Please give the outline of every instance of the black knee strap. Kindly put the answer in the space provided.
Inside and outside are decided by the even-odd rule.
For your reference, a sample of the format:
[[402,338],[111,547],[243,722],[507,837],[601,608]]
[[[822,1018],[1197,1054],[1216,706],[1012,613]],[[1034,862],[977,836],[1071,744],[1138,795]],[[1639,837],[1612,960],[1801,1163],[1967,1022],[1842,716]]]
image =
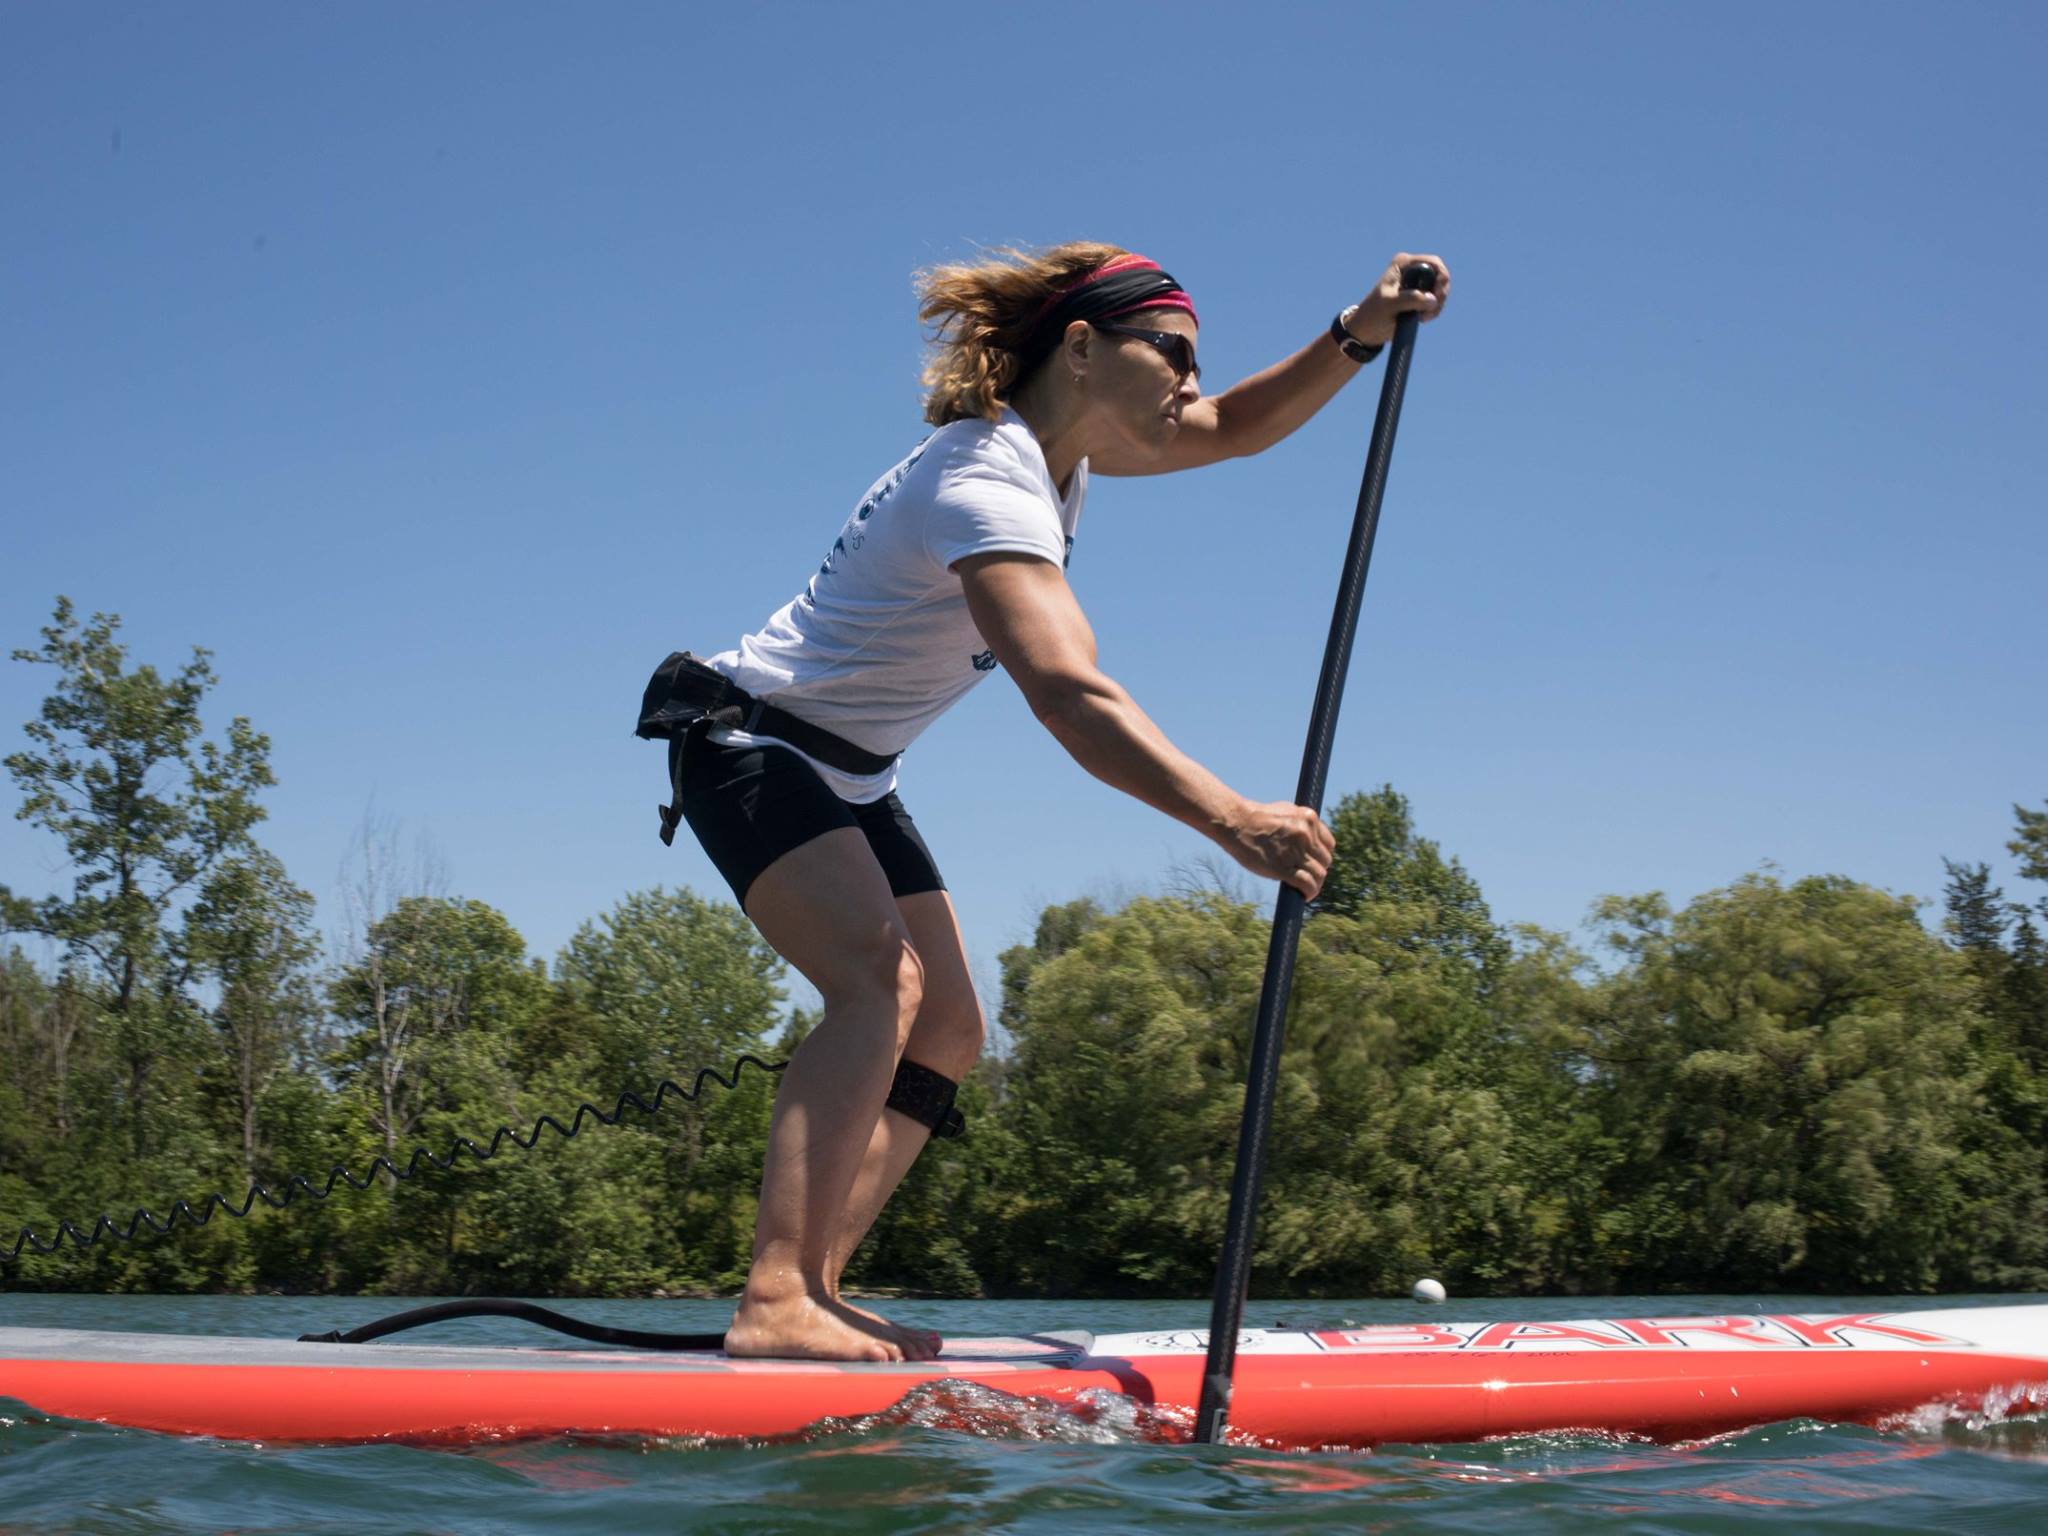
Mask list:
[[959,1083],[904,1057],[900,1062],[886,1100],[886,1107],[897,1111],[930,1129],[935,1139],[953,1138],[964,1134],[964,1116],[954,1105]]

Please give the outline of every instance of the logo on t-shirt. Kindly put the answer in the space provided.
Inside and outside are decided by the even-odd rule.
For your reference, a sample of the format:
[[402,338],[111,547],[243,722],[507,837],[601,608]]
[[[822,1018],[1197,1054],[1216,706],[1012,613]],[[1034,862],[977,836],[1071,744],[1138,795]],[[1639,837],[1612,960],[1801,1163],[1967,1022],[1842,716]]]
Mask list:
[[798,600],[815,606],[818,578],[832,576],[843,562],[849,551],[861,549],[865,535],[861,530],[884,500],[901,485],[924,454],[930,441],[929,437],[863,498],[805,590]]
[[971,662],[974,669],[979,672],[984,672],[992,670],[997,666],[997,661],[992,650],[985,650],[971,658]]
[[853,521],[865,523],[883,500],[901,484],[922,457],[929,442],[929,436],[925,444],[921,444],[856,507]]

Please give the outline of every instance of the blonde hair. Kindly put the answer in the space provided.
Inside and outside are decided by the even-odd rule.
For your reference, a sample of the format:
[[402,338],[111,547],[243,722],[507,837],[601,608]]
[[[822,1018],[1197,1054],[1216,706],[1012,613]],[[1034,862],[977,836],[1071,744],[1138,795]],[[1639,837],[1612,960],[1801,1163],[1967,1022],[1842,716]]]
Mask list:
[[995,420],[1027,360],[1024,351],[1049,303],[1082,275],[1127,252],[1119,246],[1077,240],[1034,252],[1003,247],[981,262],[936,266],[918,274],[919,319],[930,327],[930,354],[921,373],[926,394],[924,419],[935,427],[971,417]]

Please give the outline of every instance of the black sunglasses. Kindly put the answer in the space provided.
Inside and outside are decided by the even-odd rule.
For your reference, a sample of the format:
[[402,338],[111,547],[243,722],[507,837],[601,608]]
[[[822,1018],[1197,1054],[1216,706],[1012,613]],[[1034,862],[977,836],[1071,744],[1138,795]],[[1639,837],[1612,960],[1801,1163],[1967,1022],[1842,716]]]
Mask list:
[[1201,372],[1193,344],[1186,336],[1174,332],[1135,327],[1106,321],[1089,321],[1095,329],[1139,340],[1159,351],[1169,362],[1178,377],[1200,380]]

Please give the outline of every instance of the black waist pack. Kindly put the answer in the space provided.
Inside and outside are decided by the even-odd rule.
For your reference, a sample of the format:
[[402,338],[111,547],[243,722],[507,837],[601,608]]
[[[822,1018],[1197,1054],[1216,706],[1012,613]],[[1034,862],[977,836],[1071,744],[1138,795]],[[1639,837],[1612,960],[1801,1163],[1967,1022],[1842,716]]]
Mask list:
[[635,733],[639,738],[667,740],[672,803],[659,809],[661,842],[671,845],[681,814],[682,772],[690,752],[712,727],[775,737],[813,758],[843,772],[864,776],[883,772],[895,763],[897,755],[872,753],[783,709],[758,700],[688,651],[671,653],[656,669],[645,690]]

